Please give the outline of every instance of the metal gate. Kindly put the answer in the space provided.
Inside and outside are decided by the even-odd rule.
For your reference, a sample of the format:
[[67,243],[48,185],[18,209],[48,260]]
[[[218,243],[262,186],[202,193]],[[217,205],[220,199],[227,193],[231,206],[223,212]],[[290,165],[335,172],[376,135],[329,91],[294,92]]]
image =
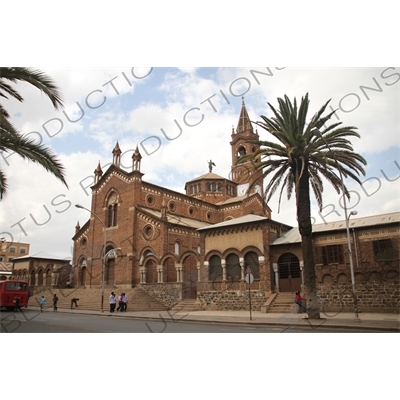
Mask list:
[[281,256],[278,261],[279,273],[279,292],[293,292],[301,290],[301,273],[299,261],[295,255],[291,253],[286,253]]

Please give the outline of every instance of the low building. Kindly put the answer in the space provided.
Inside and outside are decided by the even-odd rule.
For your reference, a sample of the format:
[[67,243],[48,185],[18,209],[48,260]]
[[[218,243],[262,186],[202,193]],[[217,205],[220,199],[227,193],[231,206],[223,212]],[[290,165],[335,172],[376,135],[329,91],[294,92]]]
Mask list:
[[29,282],[29,286],[35,291],[45,288],[68,287],[72,281],[72,270],[70,260],[65,258],[61,259],[56,256],[44,252],[40,252],[34,255],[30,255],[13,259],[13,278],[16,279],[26,280]]
[[[365,312],[382,311],[395,312],[400,309],[399,277],[400,259],[400,213],[396,212],[360,218],[353,217],[349,220],[351,251],[353,259],[353,268],[356,287],[358,308]],[[327,311],[335,310],[350,311],[354,309],[354,302],[352,292],[352,283],[346,224],[344,221],[313,225],[314,255],[319,297],[322,307]],[[300,290],[303,282],[303,266],[301,248],[301,238],[297,228],[293,228],[272,243],[271,248],[271,260],[275,278],[275,291],[282,292]]]

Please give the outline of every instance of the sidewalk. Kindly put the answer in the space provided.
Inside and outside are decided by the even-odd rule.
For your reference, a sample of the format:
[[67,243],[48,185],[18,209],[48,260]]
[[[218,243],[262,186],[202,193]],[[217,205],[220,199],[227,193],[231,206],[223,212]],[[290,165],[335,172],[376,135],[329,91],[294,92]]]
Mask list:
[[[307,326],[316,330],[320,326],[336,328],[366,329],[367,328],[386,332],[391,331],[396,332],[400,332],[400,314],[364,313],[359,314],[360,321],[355,321],[355,317],[354,313],[321,313],[321,318],[318,320],[308,320],[307,314],[274,314],[262,313],[259,311],[252,311],[250,321],[250,311],[193,311],[189,312],[165,311],[141,312],[130,311],[110,313],[108,307],[103,312],[99,311],[85,310],[80,308],[68,309],[58,308],[58,313],[70,313],[88,315],[100,315],[115,318],[129,318],[168,321],[187,321],[217,323],[266,325],[291,326]],[[39,307],[29,306],[27,310],[39,310]],[[50,306],[44,312],[54,312]]]

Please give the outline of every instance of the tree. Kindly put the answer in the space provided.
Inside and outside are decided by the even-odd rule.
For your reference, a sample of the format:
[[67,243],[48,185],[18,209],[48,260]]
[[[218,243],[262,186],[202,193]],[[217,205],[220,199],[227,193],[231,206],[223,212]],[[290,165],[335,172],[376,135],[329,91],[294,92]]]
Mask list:
[[354,153],[349,137],[360,137],[353,127],[341,127],[341,122],[326,125],[335,111],[323,116],[330,100],[307,122],[309,101],[308,93],[302,98],[299,108],[295,97],[293,104],[287,96],[278,99],[279,108],[275,109],[269,102],[268,104],[274,115],[270,118],[261,115],[262,121],[255,123],[271,134],[276,141],[261,141],[251,142],[259,145],[259,150],[252,154],[247,155],[239,159],[238,163],[250,163],[255,171],[262,171],[263,178],[272,175],[265,189],[265,195],[267,203],[280,186],[279,207],[285,188],[288,200],[295,191],[298,227],[301,237],[302,249],[304,264],[304,282],[308,305],[308,318],[320,318],[320,314],[316,286],[316,280],[312,238],[312,232],[310,190],[311,186],[319,207],[322,211],[323,177],[333,186],[335,190],[350,199],[350,195],[342,179],[349,177],[361,184],[358,175],[366,175],[363,167],[368,163],[361,155]]
[[[41,165],[48,171],[55,175],[68,188],[65,177],[65,169],[51,149],[41,144],[37,144],[33,139],[19,133],[10,121],[10,115],[0,103],[0,152],[11,153],[15,153],[23,158]],[[24,99],[20,94],[10,83],[16,83],[20,81],[26,82],[34,86],[44,93],[51,101],[56,110],[63,107],[63,101],[59,90],[53,81],[41,71],[28,68],[18,67],[0,67],[0,97],[5,99],[14,98],[22,103]],[[6,176],[0,167],[0,200],[7,192],[8,187]]]

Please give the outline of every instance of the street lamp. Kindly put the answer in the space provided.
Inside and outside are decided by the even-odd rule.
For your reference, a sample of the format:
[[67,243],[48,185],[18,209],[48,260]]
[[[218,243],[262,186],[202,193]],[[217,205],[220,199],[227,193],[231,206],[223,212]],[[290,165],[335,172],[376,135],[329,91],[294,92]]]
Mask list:
[[[76,204],[75,207],[82,209],[83,209],[89,212],[99,220],[103,226],[104,230],[104,248],[103,252],[104,256],[103,255],[102,275],[102,286],[101,305],[101,312],[104,312],[104,277],[105,273],[106,255],[107,257],[106,250],[106,227],[104,223],[100,217],[99,217],[92,211],[79,204]],[[114,249],[110,250],[113,251]]]
[[348,248],[352,288],[354,307],[355,316],[354,320],[357,322],[361,321],[358,314],[358,308],[356,290],[355,286],[354,269],[352,256],[351,241],[350,237],[349,220],[352,215],[357,215],[357,211],[351,211],[349,216],[347,210],[347,205],[343,175],[339,164],[334,153],[329,145],[326,141],[319,129],[315,128],[311,133],[316,133],[324,142],[333,156],[339,172],[340,176],[341,183],[343,196],[343,205],[345,217],[346,225],[346,232]]

